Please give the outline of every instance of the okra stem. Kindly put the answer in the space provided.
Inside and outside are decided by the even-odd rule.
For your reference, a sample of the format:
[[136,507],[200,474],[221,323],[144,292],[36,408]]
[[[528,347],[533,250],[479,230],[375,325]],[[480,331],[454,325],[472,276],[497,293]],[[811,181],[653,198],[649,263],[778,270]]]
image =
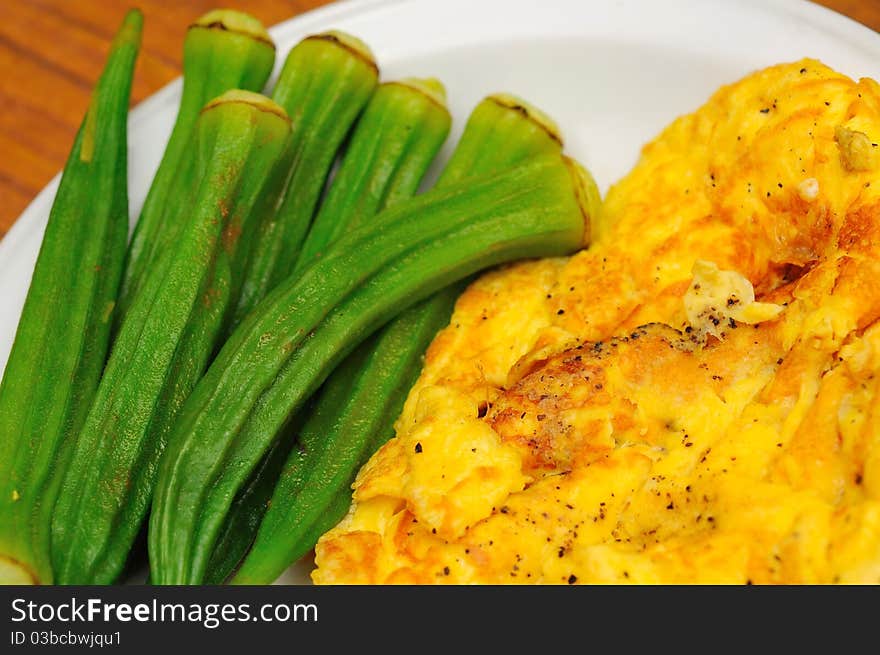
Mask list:
[[63,474],[69,457],[71,440],[82,423],[96,389],[107,352],[111,319],[123,263],[128,227],[127,162],[127,114],[135,62],[140,45],[143,18],[138,10],[128,12],[113,42],[110,54],[70,153],[52,208],[0,389],[0,583],[53,583],[49,552],[50,516],[59,477]]

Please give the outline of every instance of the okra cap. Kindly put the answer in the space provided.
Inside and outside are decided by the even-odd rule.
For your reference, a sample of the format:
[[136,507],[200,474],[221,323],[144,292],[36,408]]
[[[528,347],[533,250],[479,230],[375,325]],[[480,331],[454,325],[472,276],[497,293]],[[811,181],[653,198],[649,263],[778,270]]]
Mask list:
[[254,92],[238,89],[232,89],[215,98],[207,103],[202,110],[203,113],[219,106],[231,103],[247,104],[261,111],[274,114],[288,122],[290,122],[289,116],[283,107],[264,95]]
[[246,13],[230,9],[215,9],[206,13],[190,25],[190,29],[196,28],[215,29],[237,33],[255,40],[263,42],[275,50],[275,45],[266,29],[259,20]]
[[591,241],[591,226],[601,206],[601,195],[592,174],[574,158],[563,155],[563,160],[567,167],[571,176],[577,202],[583,218],[583,228],[582,247],[586,247]]
[[32,585],[39,584],[38,577],[23,564],[9,557],[0,556],[0,585]]
[[524,100],[512,94],[506,93],[497,93],[489,96],[485,99],[499,105],[520,112],[531,121],[547,132],[549,136],[559,143],[563,143],[561,131],[556,122],[547,114],[539,108]]
[[369,66],[378,72],[378,66],[374,54],[367,44],[357,37],[345,32],[338,30],[329,30],[323,32],[308,36],[303,40],[324,40],[334,43],[347,50],[363,61]]
[[433,102],[441,107],[446,108],[446,91],[444,86],[437,78],[415,78],[409,77],[383,83],[386,85],[396,85],[410,88],[424,95]]

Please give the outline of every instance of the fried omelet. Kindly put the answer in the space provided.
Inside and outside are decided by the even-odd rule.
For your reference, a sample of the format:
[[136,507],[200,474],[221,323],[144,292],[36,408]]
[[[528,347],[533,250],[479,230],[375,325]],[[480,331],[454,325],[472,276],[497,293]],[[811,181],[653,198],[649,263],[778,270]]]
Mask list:
[[316,583],[878,583],[880,575],[880,86],[869,78],[855,82],[815,60],[770,67],[717,91],[701,109],[677,120],[645,147],[635,169],[611,188],[593,225],[593,244],[572,257],[523,262],[484,274],[461,295],[449,326],[437,335],[396,426],[396,435],[359,471],[350,513],[316,545]]

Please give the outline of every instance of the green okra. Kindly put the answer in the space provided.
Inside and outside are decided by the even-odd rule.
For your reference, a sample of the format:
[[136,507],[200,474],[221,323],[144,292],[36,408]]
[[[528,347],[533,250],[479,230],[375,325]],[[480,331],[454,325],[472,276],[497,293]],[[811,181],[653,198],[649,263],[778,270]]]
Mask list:
[[110,324],[123,264],[128,227],[127,156],[127,115],[135,63],[140,44],[143,18],[138,10],[128,12],[113,42],[105,68],[93,92],[91,102],[69,155],[51,211],[14,341],[0,385],[0,584],[53,582],[49,551],[50,515],[58,477],[63,474],[69,455],[71,439],[82,423],[98,383],[108,349]]
[[174,425],[162,463],[151,516],[148,543],[153,580],[159,584],[201,582],[216,539],[235,496],[298,408],[322,383],[335,366],[363,340],[400,311],[435,292],[486,267],[525,257],[566,255],[582,246],[585,233],[584,170],[572,160],[555,155],[542,157],[498,174],[474,177],[420,195],[382,212],[372,222],[341,237],[315,262],[274,289],[234,332],[184,405]]
[[228,307],[231,276],[230,263],[237,241],[229,232],[231,217],[249,215],[249,208],[241,205],[259,195],[253,188],[266,183],[288,140],[291,125],[284,111],[267,97],[235,89],[206,104],[197,121],[194,148],[196,153],[194,202],[188,207],[188,216],[176,237],[148,273],[122,323],[89,413],[75,440],[74,451],[52,516],[52,556],[58,582],[68,584],[100,584],[114,581],[122,569],[150,504],[155,474],[171,420],[208,363]]
[[435,80],[405,79],[381,84],[374,93],[356,124],[351,140],[339,168],[303,243],[296,266],[300,270],[306,266],[339,236],[375,215],[381,208],[390,206],[415,194],[428,167],[435,157],[449,133],[451,117],[446,107],[443,87]]
[[[339,235],[356,227],[382,209],[412,196],[416,191],[425,173],[448,135],[451,119],[445,104],[445,91],[437,80],[406,79],[382,84],[375,91],[357,122],[342,161],[310,230],[298,262],[301,269]],[[278,441],[235,500],[217,542],[207,573],[209,583],[222,583],[240,561],[251,544],[290,449],[291,438]]]
[[184,43],[183,60],[183,84],[180,104],[174,126],[135,227],[129,246],[118,303],[117,330],[134,296],[156,261],[171,243],[185,218],[187,204],[180,199],[192,186],[194,159],[191,140],[199,114],[206,103],[231,89],[262,91],[273,68],[275,57],[275,46],[263,25],[250,15],[235,10],[223,9],[208,12],[189,27]]
[[321,534],[337,523],[348,509],[351,498],[350,486],[361,466],[393,433],[393,425],[401,411],[407,394],[419,375],[425,350],[439,330],[446,326],[463,284],[453,284],[403,312],[375,335],[365,341],[336,368],[317,394],[317,399],[282,470],[253,545],[233,579],[234,584],[268,584],[275,580],[288,566],[308,552]]
[[[311,415],[300,435],[299,443],[283,468],[252,547],[232,582],[236,584],[268,584],[278,577],[284,569],[311,549],[321,534],[342,519],[351,501],[350,486],[358,469],[393,433],[393,425],[420,370],[422,355],[438,330],[446,325],[460,288],[442,290],[404,312],[358,348],[371,353],[357,364],[351,363],[357,352],[336,368],[317,395],[320,411]],[[504,95],[487,97],[474,109],[454,152],[437,183],[439,188],[472,175],[493,173],[532,157],[562,153],[562,142],[557,128],[541,111],[518,99]],[[341,390],[345,379],[369,381],[381,387],[370,397]],[[350,416],[367,417],[354,422],[346,419]],[[413,329],[414,324],[428,328],[420,331]]]
[[[237,494],[230,507],[229,513],[218,533],[211,557],[205,572],[203,583],[214,585],[223,584],[236,569],[252,544],[260,524],[266,511],[277,481],[294,443],[292,439],[280,439],[275,442],[254,471],[246,484]],[[288,428],[292,434],[299,434],[299,425]],[[297,414],[297,418],[304,416],[306,411]]]
[[472,111],[464,131],[437,184],[441,186],[454,183],[473,175],[479,175],[502,170],[542,155],[562,152],[562,138],[558,127],[550,117],[538,108],[515,96],[508,94],[493,94],[483,99]]
[[288,169],[286,184],[279,189],[275,204],[262,220],[249,258],[231,321],[233,327],[280,281],[293,270],[301,246],[340,146],[377,85],[378,68],[368,47],[353,36],[333,31],[307,37],[294,47],[289,54],[273,91],[273,99],[287,111],[293,124],[291,143],[283,163]]

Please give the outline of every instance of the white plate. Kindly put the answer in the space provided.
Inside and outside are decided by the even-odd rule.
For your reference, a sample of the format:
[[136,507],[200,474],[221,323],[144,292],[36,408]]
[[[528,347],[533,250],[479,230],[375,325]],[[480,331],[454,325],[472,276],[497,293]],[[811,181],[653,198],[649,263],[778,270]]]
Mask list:
[[[406,76],[436,76],[445,83],[455,125],[440,162],[455,143],[470,109],[487,93],[505,90],[522,96],[548,111],[560,123],[568,150],[592,170],[603,190],[627,171],[636,160],[641,145],[677,116],[696,109],[716,88],[759,68],[809,55],[850,76],[880,78],[880,34],[818,5],[800,0],[412,0],[360,0],[334,4],[275,26],[270,31],[278,47],[277,72],[289,48],[308,34],[331,28],[344,29],[364,39],[373,49],[385,79]],[[57,176],[34,200],[0,243],[0,368],[4,368],[58,181]],[[129,126],[130,205],[132,220],[137,216],[174,119],[181,87],[176,80],[131,111]],[[294,567],[280,579],[284,582],[307,582],[310,562]]]

